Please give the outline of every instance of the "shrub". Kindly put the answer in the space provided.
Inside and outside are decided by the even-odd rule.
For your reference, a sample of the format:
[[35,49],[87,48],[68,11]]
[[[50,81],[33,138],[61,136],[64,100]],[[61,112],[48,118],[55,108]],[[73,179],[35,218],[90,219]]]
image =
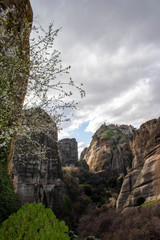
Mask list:
[[67,233],[65,232],[68,232],[68,228],[65,224],[64,221],[59,221],[50,209],[46,209],[41,203],[38,204],[34,203],[30,204],[26,203],[17,213],[12,214],[6,221],[4,221],[0,229],[0,232],[1,240],[22,240],[20,239],[29,240],[35,240],[33,239],[40,240],[48,240],[52,239],[57,240],[61,239],[62,240],[68,240],[70,239]]
[[68,195],[65,194],[64,196],[62,210],[63,208],[63,212],[66,213],[71,210],[72,204],[70,199]]
[[0,225],[1,225],[3,221],[7,219],[12,213],[16,212],[19,208],[19,203],[16,194],[14,193],[14,189],[11,181],[3,164],[0,164]]
[[121,138],[121,135],[117,136],[117,140],[118,142]]
[[106,130],[101,134],[105,136],[106,136],[110,138],[114,136],[115,135],[113,130],[112,129],[108,129]]

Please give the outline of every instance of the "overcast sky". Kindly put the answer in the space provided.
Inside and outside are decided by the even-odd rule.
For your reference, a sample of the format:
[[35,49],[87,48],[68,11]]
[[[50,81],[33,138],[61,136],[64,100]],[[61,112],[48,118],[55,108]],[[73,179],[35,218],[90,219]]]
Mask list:
[[70,75],[76,83],[83,83],[86,92],[86,96],[79,105],[79,110],[75,111],[72,121],[64,125],[64,130],[60,133],[60,137],[75,137],[79,143],[80,150],[89,143],[94,132],[103,123],[130,124],[136,127],[148,120],[159,117],[160,113],[160,0],[44,0],[30,0],[34,13],[34,17],[39,16],[38,20],[44,27],[54,21],[55,28],[63,27],[56,40],[55,46],[62,54],[63,64],[72,67]]

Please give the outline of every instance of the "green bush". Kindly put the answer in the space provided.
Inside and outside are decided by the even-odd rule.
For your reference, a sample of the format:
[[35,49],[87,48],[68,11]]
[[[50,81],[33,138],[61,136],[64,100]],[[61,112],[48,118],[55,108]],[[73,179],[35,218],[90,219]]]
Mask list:
[[114,136],[115,135],[113,130],[112,129],[108,129],[106,130],[101,134],[107,136],[110,138]]
[[3,164],[0,164],[0,225],[1,227],[2,222],[8,218],[12,213],[16,212],[19,208],[19,203],[16,195],[14,192],[13,184],[12,183]]
[[117,136],[117,140],[118,142],[121,138],[121,135]]
[[71,210],[72,206],[72,204],[69,196],[65,194],[64,196],[62,209],[64,213],[66,213]]
[[34,240],[52,240],[50,239],[59,240],[68,240],[70,239],[67,233],[69,228],[65,225],[64,221],[59,221],[50,209],[45,208],[41,203],[36,204],[36,203],[29,204],[27,203],[16,213],[12,214],[6,221],[4,221],[0,229],[0,240]]

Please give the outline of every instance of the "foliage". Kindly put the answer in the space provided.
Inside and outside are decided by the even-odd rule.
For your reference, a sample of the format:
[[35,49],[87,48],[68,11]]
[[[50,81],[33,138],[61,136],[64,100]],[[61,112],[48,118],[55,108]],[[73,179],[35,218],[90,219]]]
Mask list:
[[33,204],[27,204],[22,207],[18,212],[11,215],[8,219],[9,220],[4,221],[0,229],[0,232],[1,240],[18,240],[25,239],[23,240],[37,239],[48,240],[52,239],[57,240],[61,239],[62,240],[68,240],[70,239],[67,233],[69,228],[65,225],[64,221],[59,221],[50,209],[46,209],[41,203],[37,204],[35,203],[31,203]]
[[153,201],[146,202],[137,207],[137,208],[146,207],[152,206],[154,204],[160,201],[160,199],[155,199],[157,200],[151,200]]
[[79,237],[81,237],[85,238],[88,236],[94,236],[98,238],[101,238],[104,233],[108,232],[111,225],[113,221],[118,214],[117,214],[116,210],[112,209],[107,208],[109,207],[104,207],[100,209],[94,208],[95,207],[90,207],[87,212],[87,213],[80,217],[78,228],[77,230]]
[[79,178],[80,172],[78,168],[72,165],[69,165],[71,166],[62,167],[63,176],[66,187],[67,190],[70,198],[74,201],[76,198],[80,193],[81,192],[79,186]]
[[30,48],[28,40],[31,29],[31,24],[27,22],[27,19],[23,19],[22,22],[18,22],[16,18],[18,14],[17,10],[13,7],[12,9],[8,8],[0,11],[0,80],[1,78],[0,87],[0,98],[1,102],[0,111],[0,150],[4,152],[5,156],[5,145],[9,145],[10,140],[14,138],[15,131],[24,124],[20,120],[21,111],[25,95],[27,89],[27,94],[24,108],[37,107],[43,108],[50,112],[54,113],[54,120],[57,122],[67,118],[64,114],[65,109],[72,108],[76,108],[77,104],[72,97],[72,90],[78,91],[82,97],[86,94],[82,89],[82,84],[76,85],[71,78],[66,79],[64,75],[69,73],[70,66],[66,67],[62,67],[62,62],[60,58],[60,52],[53,48],[55,39],[60,30],[60,29],[53,30],[53,24],[50,24],[46,32],[41,26],[36,27],[32,27],[34,38],[30,39]]
[[71,200],[69,196],[65,194],[64,196],[62,209],[64,214],[71,210],[72,205]]
[[3,221],[7,219],[10,215],[18,210],[19,206],[18,200],[15,193],[14,192],[13,186],[9,177],[6,170],[2,164],[0,162],[0,225],[1,225]]
[[122,136],[120,135],[117,136],[117,141],[119,141],[120,140]]
[[114,136],[115,134],[113,130],[111,129],[107,129],[102,133],[102,137],[103,135],[106,136],[110,138]]
[[149,207],[141,208],[137,209],[133,208],[128,209],[121,213],[117,213],[116,209],[111,209],[103,207],[102,209],[90,208],[87,213],[80,218],[79,225],[77,231],[78,236],[84,238],[87,236],[93,235],[102,240],[109,240],[113,239],[120,240],[133,240],[137,239],[144,240],[149,240],[153,239],[155,240],[159,240],[160,232],[160,202],[158,202]]

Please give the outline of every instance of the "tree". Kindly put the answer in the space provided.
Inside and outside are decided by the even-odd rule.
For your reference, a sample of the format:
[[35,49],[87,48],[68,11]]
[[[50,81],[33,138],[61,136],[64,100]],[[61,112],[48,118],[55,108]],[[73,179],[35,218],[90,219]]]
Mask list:
[[68,227],[66,226],[64,221],[59,221],[51,210],[46,208],[41,203],[35,204],[37,203],[31,203],[33,204],[26,203],[21,209],[17,211],[18,212],[13,214],[5,221],[4,221],[0,229],[0,239],[3,240],[7,240],[5,239],[12,240],[28,240],[33,239],[31,240],[37,239],[48,240],[52,239],[57,240],[68,240],[70,239],[67,233],[68,231]]
[[[40,25],[39,27],[31,26],[31,23],[25,17],[21,23],[16,20],[17,11],[15,7],[12,8],[7,8],[6,10],[0,9],[0,99],[1,103],[0,108],[0,142],[1,160],[6,159],[6,155],[8,155],[8,146],[11,140],[14,136],[18,126],[24,125],[19,119],[22,113],[21,111],[24,101],[25,94],[26,96],[24,108],[35,107],[41,107],[54,114],[54,120],[61,120],[64,116],[63,112],[65,108],[75,108],[78,104],[73,101],[71,88],[77,89],[83,98],[85,94],[81,85],[77,87],[71,78],[64,80],[63,75],[69,73],[70,66],[63,68],[61,59],[60,58],[60,52],[54,49],[53,48],[55,38],[60,30],[60,29],[53,30],[53,24],[50,24],[48,29],[46,32]],[[28,39],[32,27],[35,37],[30,40],[30,46],[29,48]]]
[[17,198],[16,194],[14,192],[13,184],[12,184],[10,179],[6,172],[6,170],[3,165],[3,164],[0,163],[0,227],[2,223],[2,222],[8,218],[11,214],[15,212],[19,209],[20,205]]
[[[61,75],[68,73],[70,67],[63,68],[60,59],[60,53],[53,49],[54,40],[60,30],[61,29],[53,30],[53,23],[49,27],[47,32],[41,27],[32,27],[32,16],[29,20],[27,14],[22,15],[14,6],[11,8],[3,8],[5,5],[5,0],[2,4],[0,0],[0,164],[1,162],[0,169],[2,170],[0,174],[0,194],[2,197],[0,200],[2,210],[0,216],[2,222],[5,219],[18,208],[18,203],[15,196],[10,179],[7,173],[8,162],[7,162],[9,153],[12,153],[11,149],[14,144],[13,138],[15,138],[16,132],[23,128],[23,121],[22,110],[24,103],[24,99],[27,91],[27,95],[25,103],[25,108],[30,107],[41,107],[51,111],[55,114],[55,119],[59,119],[59,117],[63,115],[62,111],[67,107],[76,107],[76,103],[70,99],[72,94],[70,87],[76,87],[83,97],[84,93],[80,86],[75,86],[74,82],[70,79],[66,81],[61,81]],[[29,37],[31,29],[33,30],[36,36],[29,42]],[[15,204],[10,209],[9,205],[13,203]],[[64,97],[69,98],[64,102]],[[23,6],[27,9],[24,2]],[[67,85],[68,89],[64,90]],[[7,183],[3,179],[7,179]],[[4,195],[5,192],[9,193]]]

